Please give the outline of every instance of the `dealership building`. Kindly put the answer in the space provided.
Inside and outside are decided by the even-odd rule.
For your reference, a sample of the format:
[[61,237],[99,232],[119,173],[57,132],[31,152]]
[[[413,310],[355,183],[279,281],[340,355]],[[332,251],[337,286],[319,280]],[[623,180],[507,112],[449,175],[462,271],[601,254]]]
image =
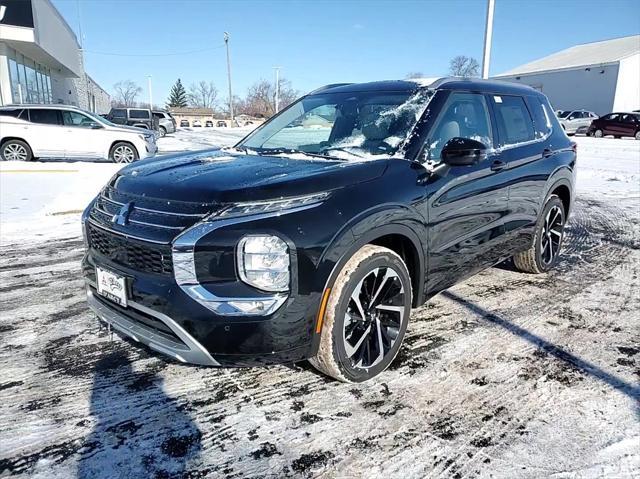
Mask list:
[[0,0],[0,105],[23,103],[57,103],[74,105],[96,113],[106,113],[110,108],[110,96],[84,71],[83,52],[73,31],[49,0]]
[[640,35],[625,37],[591,43],[577,45],[518,67],[493,78],[529,85],[543,92],[550,100],[554,109],[566,110],[583,109],[602,115],[612,112],[629,111],[640,109]]

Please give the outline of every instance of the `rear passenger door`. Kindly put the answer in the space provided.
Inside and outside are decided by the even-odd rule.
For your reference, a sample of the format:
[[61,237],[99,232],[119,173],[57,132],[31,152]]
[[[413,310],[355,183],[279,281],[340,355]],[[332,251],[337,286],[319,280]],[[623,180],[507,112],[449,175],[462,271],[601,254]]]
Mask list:
[[498,143],[503,161],[507,164],[506,173],[509,184],[509,194],[508,208],[505,220],[505,253],[509,256],[530,246],[543,199],[544,190],[551,172],[547,166],[548,160],[554,153],[546,140],[551,132],[550,113],[537,96],[528,97],[513,95],[491,95],[490,101],[496,120],[498,132]]
[[66,153],[66,148],[70,139],[62,124],[61,112],[57,109],[43,108],[31,108],[27,110],[29,114],[29,125],[27,129],[28,135],[27,140],[33,151],[35,157],[64,158]]

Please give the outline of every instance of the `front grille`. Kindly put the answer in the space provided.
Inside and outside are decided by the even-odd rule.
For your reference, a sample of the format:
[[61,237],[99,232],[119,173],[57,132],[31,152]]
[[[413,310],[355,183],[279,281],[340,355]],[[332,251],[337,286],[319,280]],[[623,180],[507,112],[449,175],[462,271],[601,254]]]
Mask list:
[[171,249],[167,246],[146,244],[142,242],[131,240],[118,235],[113,234],[89,224],[88,227],[88,237],[90,248],[109,259],[115,263],[142,272],[171,275],[173,272],[173,267],[171,257]]

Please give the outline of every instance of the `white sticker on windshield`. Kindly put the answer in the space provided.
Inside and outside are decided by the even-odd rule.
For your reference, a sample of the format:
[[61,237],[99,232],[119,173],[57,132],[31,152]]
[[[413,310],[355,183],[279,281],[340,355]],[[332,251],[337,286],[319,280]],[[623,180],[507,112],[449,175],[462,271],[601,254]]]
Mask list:
[[502,98],[499,96],[494,96],[494,101],[497,103],[502,103]]

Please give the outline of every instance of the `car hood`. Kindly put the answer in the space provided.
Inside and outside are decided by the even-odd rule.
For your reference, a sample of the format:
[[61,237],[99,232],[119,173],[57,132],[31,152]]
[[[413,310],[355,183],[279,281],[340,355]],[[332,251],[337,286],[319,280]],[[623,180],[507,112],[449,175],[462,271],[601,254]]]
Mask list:
[[168,201],[181,201],[211,203],[224,203],[262,200],[309,194],[372,180],[382,175],[389,160],[379,160],[347,162],[342,160],[318,159],[301,155],[260,156],[219,150],[209,150],[141,161],[124,167],[110,182],[110,186],[123,193]]
[[130,126],[114,126],[108,125],[107,127],[110,131],[126,133],[149,134],[153,134],[153,131],[148,130],[148,129]]

